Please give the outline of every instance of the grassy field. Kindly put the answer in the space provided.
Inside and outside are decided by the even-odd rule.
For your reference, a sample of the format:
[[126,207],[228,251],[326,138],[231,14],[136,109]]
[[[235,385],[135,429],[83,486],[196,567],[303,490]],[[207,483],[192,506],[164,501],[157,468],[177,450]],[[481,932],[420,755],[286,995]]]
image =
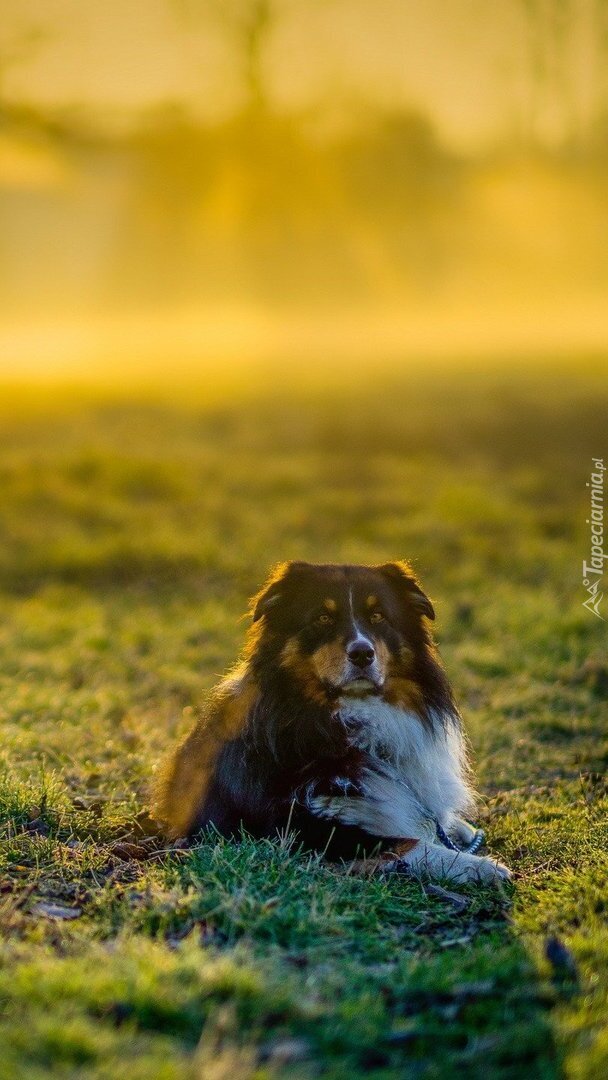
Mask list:
[[[590,457],[605,455],[608,390],[596,374],[450,376],[436,371],[424,377],[372,381],[350,391],[289,388],[204,403],[202,392],[187,400],[4,398],[2,410],[0,593],[1,848],[0,1077],[236,1080],[289,1077],[594,1078],[608,1074],[608,979],[606,782],[608,667],[605,624],[582,608],[581,563],[586,554]],[[367,881],[303,855],[291,844],[205,842],[191,851],[167,851],[147,832],[146,792],[159,757],[188,725],[192,707],[236,657],[244,631],[240,616],[273,561],[294,557],[333,562],[411,558],[437,607],[439,643],[467,722],[483,799],[479,816],[494,852],[515,869],[514,886],[502,890],[462,887],[454,899],[406,878]]]

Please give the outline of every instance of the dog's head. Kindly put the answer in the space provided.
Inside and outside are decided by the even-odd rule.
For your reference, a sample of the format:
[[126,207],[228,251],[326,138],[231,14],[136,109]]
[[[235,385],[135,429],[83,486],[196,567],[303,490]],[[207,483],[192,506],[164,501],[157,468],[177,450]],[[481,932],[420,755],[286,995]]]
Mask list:
[[430,642],[427,620],[434,620],[434,609],[406,562],[393,562],[378,566],[318,565],[298,562],[282,564],[252,601],[252,652],[274,662],[293,676],[307,696],[319,702],[336,700],[346,696],[379,695],[393,701],[404,695],[415,696],[418,690],[416,675],[422,657],[429,652]]

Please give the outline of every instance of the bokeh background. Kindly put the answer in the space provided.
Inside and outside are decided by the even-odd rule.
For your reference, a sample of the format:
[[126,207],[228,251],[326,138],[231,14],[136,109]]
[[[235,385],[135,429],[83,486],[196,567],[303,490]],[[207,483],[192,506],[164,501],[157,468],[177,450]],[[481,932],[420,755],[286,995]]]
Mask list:
[[[0,1076],[196,1080],[323,1075],[332,1080],[518,1077],[589,1080],[608,1075],[606,1024],[607,695],[606,598],[595,615],[584,608],[591,458],[606,458],[608,319],[608,2],[594,0],[0,0]],[[147,813],[153,771],[242,647],[246,604],[275,561],[356,562],[409,558],[436,607],[438,642],[470,735],[483,824],[492,852],[517,870],[514,900],[473,886],[461,906],[406,879],[368,882],[269,844],[205,844],[168,854]]]
[[326,372],[328,364],[407,363],[429,357],[529,362],[529,358],[600,352],[607,343],[606,288],[608,281],[608,11],[603,0],[471,0],[127,0],[79,4],[59,0],[0,2],[0,371],[5,378],[148,379],[228,368],[239,376],[269,362]]

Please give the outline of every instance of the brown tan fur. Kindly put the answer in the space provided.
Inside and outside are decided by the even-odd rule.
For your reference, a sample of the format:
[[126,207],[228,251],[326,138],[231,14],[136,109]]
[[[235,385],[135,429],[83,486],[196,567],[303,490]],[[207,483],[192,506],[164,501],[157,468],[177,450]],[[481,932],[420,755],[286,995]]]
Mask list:
[[420,716],[424,715],[424,701],[419,686],[414,680],[390,674],[385,681],[384,694],[385,700],[392,705],[407,712],[413,712]]
[[249,676],[240,677],[238,672],[228,677],[218,686],[204,713],[162,768],[154,785],[153,800],[153,814],[170,839],[176,839],[188,835],[205,795],[218,752],[225,741],[234,737],[242,731],[248,715],[256,700],[258,689]]
[[321,646],[312,653],[311,660],[316,674],[317,680],[334,685],[339,681],[344,664],[344,650],[339,641],[332,641]]
[[325,706],[328,700],[327,695],[321,684],[312,661],[312,657],[303,656],[295,639],[290,639],[283,648],[281,652],[280,665],[289,671],[297,680],[305,696],[320,705]]

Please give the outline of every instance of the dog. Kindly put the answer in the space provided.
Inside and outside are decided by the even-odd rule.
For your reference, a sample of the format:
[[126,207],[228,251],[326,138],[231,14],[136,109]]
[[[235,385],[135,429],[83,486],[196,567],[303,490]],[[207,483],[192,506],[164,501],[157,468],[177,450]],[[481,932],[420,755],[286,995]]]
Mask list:
[[508,869],[493,859],[468,852],[476,832],[466,821],[476,806],[462,721],[429,629],[435,611],[407,562],[397,561],[374,566],[286,563],[279,565],[250,605],[251,622],[241,663],[217,685],[195,726],[159,773],[153,813],[170,839],[191,838],[207,825],[226,837],[237,837],[242,830],[255,837],[275,837],[293,830],[305,849],[321,853],[327,858],[454,881],[495,881],[511,877]]

